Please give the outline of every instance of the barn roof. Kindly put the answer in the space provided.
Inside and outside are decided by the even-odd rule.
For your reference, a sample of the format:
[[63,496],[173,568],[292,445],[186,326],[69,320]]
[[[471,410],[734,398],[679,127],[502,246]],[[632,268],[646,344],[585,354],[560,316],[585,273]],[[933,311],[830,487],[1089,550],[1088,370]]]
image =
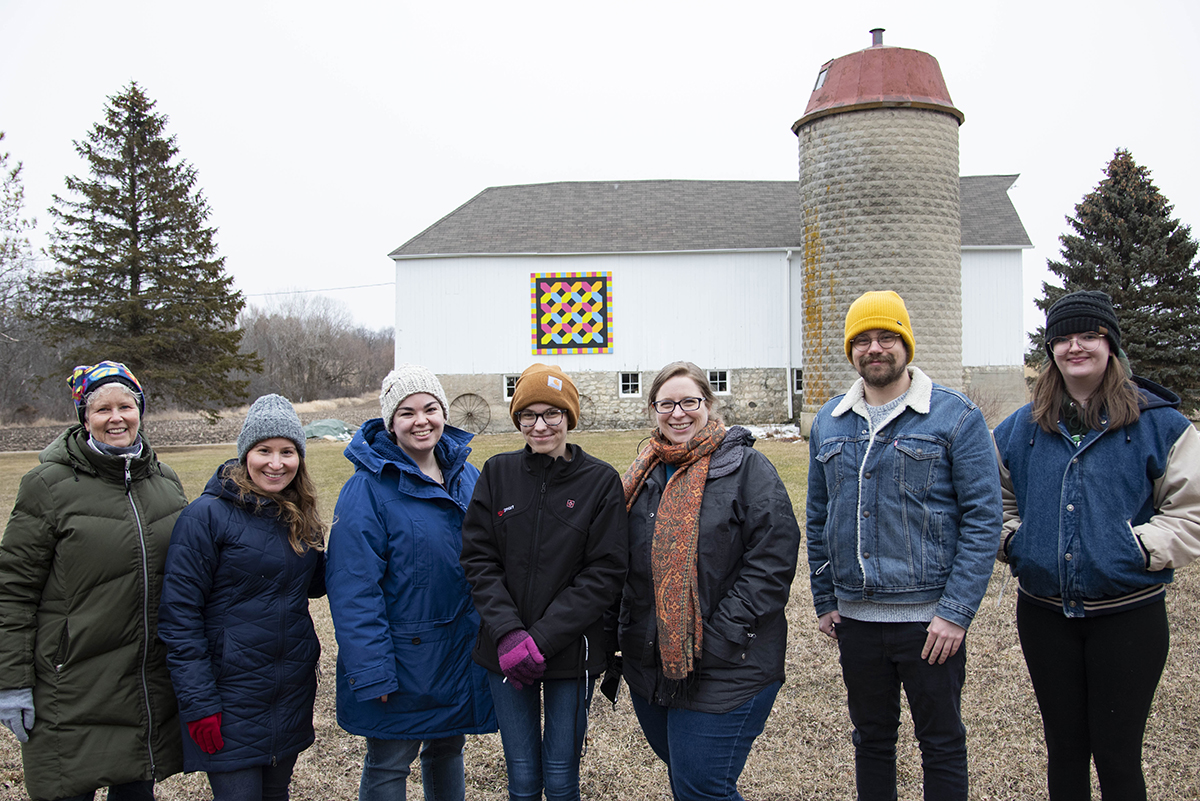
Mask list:
[[[437,255],[667,252],[713,250],[802,248],[799,190],[795,181],[648,180],[644,181],[567,182],[489,187],[389,254],[397,259]],[[960,178],[963,247],[1029,247],[1029,240],[1006,191],[1017,175]]]
[[1003,247],[1033,247],[1007,192],[1019,175],[994,175],[990,176],[972,176],[960,178],[960,215],[961,243],[964,248]]

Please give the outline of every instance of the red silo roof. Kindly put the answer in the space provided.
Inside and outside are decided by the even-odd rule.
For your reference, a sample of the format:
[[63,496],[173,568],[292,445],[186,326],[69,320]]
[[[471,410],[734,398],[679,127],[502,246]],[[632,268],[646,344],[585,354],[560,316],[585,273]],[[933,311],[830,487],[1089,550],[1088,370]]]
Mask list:
[[797,134],[802,126],[822,117],[847,111],[888,107],[907,107],[937,110],[953,115],[961,124],[966,116],[954,107],[937,61],[931,54],[916,50],[877,45],[827,62],[820,68],[816,85],[802,117],[791,128]]

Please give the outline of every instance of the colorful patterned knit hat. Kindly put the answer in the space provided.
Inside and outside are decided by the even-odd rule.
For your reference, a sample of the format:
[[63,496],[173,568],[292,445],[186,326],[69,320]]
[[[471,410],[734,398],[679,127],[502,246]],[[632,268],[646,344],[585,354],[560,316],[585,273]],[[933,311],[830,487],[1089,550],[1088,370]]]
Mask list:
[[67,381],[72,391],[72,397],[80,423],[85,423],[87,397],[101,386],[110,383],[121,383],[131,390],[136,399],[139,411],[139,416],[144,414],[145,402],[143,390],[133,373],[122,363],[106,360],[94,365],[84,365],[76,366]]

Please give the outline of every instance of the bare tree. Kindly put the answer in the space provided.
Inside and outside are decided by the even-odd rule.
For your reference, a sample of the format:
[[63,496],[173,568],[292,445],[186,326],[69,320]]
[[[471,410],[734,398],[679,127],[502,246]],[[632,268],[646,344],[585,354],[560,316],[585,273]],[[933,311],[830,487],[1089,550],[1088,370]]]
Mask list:
[[[17,290],[32,268],[33,255],[28,233],[37,225],[35,220],[24,217],[24,192],[21,174],[23,167],[21,161],[11,165],[9,152],[0,151],[0,344],[12,340],[11,326],[15,323],[15,303]],[[0,144],[4,140],[5,133],[0,131]]]
[[250,306],[240,315],[239,325],[244,331],[242,348],[257,352],[263,363],[262,374],[249,377],[251,396],[272,392],[283,394],[295,402],[337,397],[356,396],[376,387],[392,363],[393,329],[373,331],[354,325],[349,309],[345,304],[320,296],[293,294],[261,307]]
[[[0,423],[28,423],[41,416],[67,417],[71,409],[65,389],[58,384],[43,386],[38,376],[53,373],[62,356],[56,349],[45,345],[30,322],[19,312],[20,290],[34,271],[35,259],[29,236],[36,226],[36,220],[25,216],[22,162],[11,162],[9,152],[0,151]],[[0,131],[0,142],[4,140],[5,133]]]

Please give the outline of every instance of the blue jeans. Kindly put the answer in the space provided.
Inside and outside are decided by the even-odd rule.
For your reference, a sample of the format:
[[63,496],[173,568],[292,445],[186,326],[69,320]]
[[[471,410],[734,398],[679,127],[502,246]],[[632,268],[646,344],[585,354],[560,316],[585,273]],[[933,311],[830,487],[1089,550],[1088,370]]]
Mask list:
[[546,801],[578,801],[580,759],[586,736],[588,711],[596,680],[574,679],[550,679],[517,690],[499,674],[489,672],[489,680],[506,762],[510,801],[541,799],[544,788]]
[[931,664],[920,658],[927,636],[927,623],[876,623],[843,618],[836,628],[844,683],[847,688],[849,714],[853,724],[858,798],[863,801],[896,800],[896,749],[901,711],[900,694],[902,685],[908,699],[916,736],[920,745],[924,778],[924,798],[928,801],[966,801],[968,789],[966,735],[960,712],[961,694],[965,678],[966,643],[943,664]]
[[463,755],[465,735],[456,735],[427,741],[366,738],[367,749],[359,789],[359,801],[404,801],[412,762],[420,753],[421,773],[425,801],[462,801],[465,797],[465,779]]
[[211,772],[207,774],[210,786],[214,795],[214,801],[287,801],[289,797],[289,785],[298,754],[294,754],[278,760],[276,765],[260,765],[233,771],[217,773]]
[[[113,801],[154,801],[154,780],[145,780],[113,785],[108,788],[108,800]],[[94,791],[62,799],[58,801],[93,801],[95,795]]]
[[673,798],[679,801],[718,799],[740,800],[737,783],[754,741],[762,732],[781,684],[777,681],[767,686],[748,701],[726,713],[710,713],[659,705],[631,692],[631,701],[646,739],[654,752],[668,767]]

